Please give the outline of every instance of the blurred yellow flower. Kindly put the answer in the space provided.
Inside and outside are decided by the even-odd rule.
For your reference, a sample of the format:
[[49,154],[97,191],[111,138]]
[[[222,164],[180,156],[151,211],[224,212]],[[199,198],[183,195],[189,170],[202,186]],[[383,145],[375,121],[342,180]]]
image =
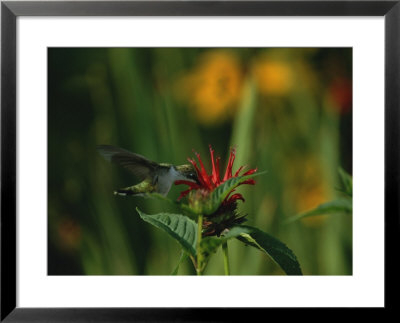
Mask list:
[[293,74],[291,68],[285,61],[279,60],[275,58],[270,58],[267,56],[257,59],[253,65],[252,69],[252,73],[257,85],[260,92],[265,95],[269,95],[282,96],[286,94],[291,90],[293,82]]
[[181,97],[188,103],[198,121],[204,124],[214,124],[222,122],[231,117],[234,113],[241,94],[243,76],[239,62],[232,52],[220,50],[216,50],[207,52],[201,55],[197,64],[191,72],[183,77],[179,83],[179,89]]
[[[330,201],[332,198],[331,190],[329,189],[330,185],[326,181],[323,175],[320,162],[316,156],[309,156],[301,158],[293,158],[291,166],[286,173],[287,186],[290,187],[291,197],[293,199],[295,212],[300,213],[311,210],[323,203]],[[327,216],[322,215],[320,216],[316,216],[306,217],[301,220],[306,225],[314,226],[322,224]]]

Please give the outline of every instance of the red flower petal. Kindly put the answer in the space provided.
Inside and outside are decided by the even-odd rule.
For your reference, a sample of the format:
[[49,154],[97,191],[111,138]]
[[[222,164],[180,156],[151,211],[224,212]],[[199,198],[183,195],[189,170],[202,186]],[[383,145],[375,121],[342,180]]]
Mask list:
[[191,181],[183,180],[178,180],[173,183],[176,185],[178,185],[185,184],[189,186],[193,189],[198,189],[202,186],[200,186],[196,183]]
[[231,178],[232,176],[232,169],[235,158],[235,155],[236,151],[233,147],[230,152],[230,155],[228,163],[225,174],[223,180],[223,182]]
[[[231,178],[232,178],[232,170],[236,153],[236,148],[231,148],[227,167],[223,179],[221,180],[219,171],[220,167],[220,157],[214,158],[214,151],[210,144],[209,148],[212,165],[212,171],[210,175],[208,175],[201,159],[200,154],[195,152],[198,160],[199,166],[194,159],[187,158],[188,160],[194,167],[198,176],[198,184],[191,181],[183,180],[174,181],[176,185],[185,184],[189,186],[187,190],[182,192],[178,199],[179,200],[189,194],[193,190],[202,190],[204,193],[211,192],[222,183]],[[239,200],[246,201],[240,193],[233,194],[235,189],[232,189],[222,203],[225,206],[235,202],[235,201]],[[255,181],[252,179],[248,179],[237,185],[243,185],[245,184],[254,185]],[[256,172],[257,168],[255,169],[250,169],[240,176],[250,175]],[[233,177],[238,177],[244,168],[242,165],[235,173]]]
[[189,189],[184,191],[180,193],[180,195],[177,200],[179,201],[180,200],[184,197],[189,194],[192,189],[193,188],[189,188]]
[[237,193],[238,194],[233,194],[233,195],[229,197],[230,198],[225,201],[228,203],[232,203],[237,200],[242,200],[244,202],[245,200],[241,194]]
[[244,181],[240,184],[239,185],[249,184],[250,185],[255,185],[255,183],[256,183],[254,179],[249,179]]
[[257,168],[253,169],[251,169],[244,173],[242,176],[249,175],[250,175],[256,172],[257,170]]
[[243,168],[245,166],[241,166],[236,172],[234,176],[234,177],[238,177],[238,176],[240,172]]
[[214,188],[205,169],[204,165],[200,157],[200,155],[199,153],[195,153],[197,157],[201,167],[201,171],[198,177],[202,177],[202,179],[205,185],[203,186],[207,186],[208,190],[212,190]]
[[[212,172],[211,179],[215,187],[219,185],[220,184],[219,171],[219,163],[217,163],[217,167],[216,166],[214,160],[214,151],[211,146],[210,144],[209,146],[210,152],[212,164]],[[218,167],[218,170],[217,168]]]
[[216,176],[218,179],[218,183],[216,183],[216,186],[219,186],[221,182],[220,177],[220,171],[219,173],[220,165],[220,157],[217,157],[216,160],[216,170],[217,174]]
[[[197,173],[199,182],[200,182],[201,186],[207,187],[207,184],[205,180],[204,179],[204,175],[199,169],[195,160],[188,158],[188,161],[194,166]],[[205,174],[206,176],[207,178],[207,174]]]

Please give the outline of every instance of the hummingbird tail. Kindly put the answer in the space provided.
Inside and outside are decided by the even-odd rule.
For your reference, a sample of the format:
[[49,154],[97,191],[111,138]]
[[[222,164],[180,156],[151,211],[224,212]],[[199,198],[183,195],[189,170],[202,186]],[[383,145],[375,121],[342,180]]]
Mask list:
[[124,196],[128,196],[137,195],[139,194],[131,190],[127,189],[119,189],[114,191],[114,195]]

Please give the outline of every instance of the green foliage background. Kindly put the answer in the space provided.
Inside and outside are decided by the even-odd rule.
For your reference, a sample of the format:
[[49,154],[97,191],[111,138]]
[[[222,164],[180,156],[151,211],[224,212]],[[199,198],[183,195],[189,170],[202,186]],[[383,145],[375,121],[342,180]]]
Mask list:
[[[180,248],[174,240],[142,220],[136,211],[137,207],[149,214],[163,212],[178,212],[172,205],[150,199],[117,197],[112,190],[134,184],[137,180],[124,170],[106,162],[96,151],[97,144],[112,144],[146,156],[155,161],[182,164],[194,156],[193,149],[200,153],[207,167],[211,167],[207,145],[211,144],[222,160],[221,174],[225,169],[230,147],[238,147],[233,171],[242,165],[268,172],[256,178],[256,185],[237,188],[247,200],[239,205],[240,211],[248,213],[248,224],[257,227],[281,240],[296,254],[305,275],[352,275],[352,218],[347,214],[310,217],[284,225],[288,218],[340,197],[338,167],[352,173],[352,115],[351,111],[352,51],[348,48],[239,48],[231,49],[185,48],[49,48],[48,53],[48,274],[53,275],[163,275],[172,273],[180,257]],[[265,255],[234,240],[229,246],[231,272],[235,275],[280,275],[284,272]],[[224,274],[222,257],[219,250],[211,260],[204,274]],[[196,274],[187,259],[180,267],[179,274]],[[169,197],[176,198],[184,186],[172,187]]]

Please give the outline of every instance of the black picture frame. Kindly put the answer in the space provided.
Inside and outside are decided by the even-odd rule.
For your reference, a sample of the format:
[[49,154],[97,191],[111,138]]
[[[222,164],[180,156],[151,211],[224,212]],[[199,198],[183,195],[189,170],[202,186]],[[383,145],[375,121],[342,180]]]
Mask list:
[[16,70],[17,40],[16,19],[20,16],[382,16],[385,20],[385,184],[385,308],[391,308],[390,289],[397,287],[397,275],[392,275],[391,256],[399,253],[395,248],[397,243],[389,242],[389,238],[397,237],[399,232],[399,132],[400,48],[400,0],[390,1],[379,1],[64,1],[2,1],[1,6],[1,322],[84,322],[88,321],[111,322],[146,321],[235,321],[244,313],[251,310],[253,315],[258,315],[265,309],[215,308],[211,309],[189,308],[29,308],[20,308],[16,306],[17,293],[16,278],[16,222],[17,200],[16,137],[17,133],[16,116]]

